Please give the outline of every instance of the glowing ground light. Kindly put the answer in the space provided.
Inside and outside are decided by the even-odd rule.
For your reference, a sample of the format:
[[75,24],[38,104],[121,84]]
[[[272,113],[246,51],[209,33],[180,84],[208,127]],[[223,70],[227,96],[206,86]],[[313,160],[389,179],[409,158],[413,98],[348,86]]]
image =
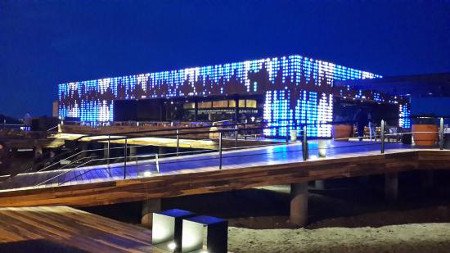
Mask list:
[[176,249],[177,247],[176,243],[174,242],[170,242],[167,247],[168,247],[168,249],[172,251]]

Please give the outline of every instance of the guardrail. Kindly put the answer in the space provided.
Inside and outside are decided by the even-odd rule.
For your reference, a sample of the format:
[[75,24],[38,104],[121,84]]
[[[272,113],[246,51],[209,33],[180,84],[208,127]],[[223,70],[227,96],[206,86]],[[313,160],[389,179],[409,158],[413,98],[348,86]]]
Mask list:
[[[300,135],[301,149],[301,158],[306,162],[315,151],[320,153],[320,149],[331,149],[336,150],[350,147],[374,147],[378,144],[380,153],[385,153],[387,144],[392,142],[385,140],[390,137],[396,137],[397,142],[399,136],[426,133],[436,134],[438,137],[438,146],[441,151],[444,147],[444,118],[440,117],[439,120],[438,132],[417,132],[410,131],[398,133],[386,133],[387,125],[385,119],[380,122],[380,134],[373,136],[380,141],[365,141],[360,143],[349,145],[344,145],[333,147],[310,147],[309,143],[313,138],[308,137],[308,129],[312,124],[276,126],[269,126],[247,127],[243,124],[235,124],[226,127],[214,129],[209,129],[202,132],[210,134],[216,134],[214,140],[217,141],[217,149],[210,151],[180,151],[180,137],[192,133],[186,129],[174,129],[170,132],[166,129],[148,131],[153,137],[161,137],[176,138],[176,152],[161,154],[151,154],[135,155],[130,152],[130,146],[127,141],[133,136],[125,136],[113,137],[109,135],[104,139],[96,139],[96,141],[106,141],[108,147],[100,149],[83,150],[69,156],[67,159],[77,158],[70,163],[62,166],[56,172],[52,170],[54,164],[45,167],[37,172],[53,172],[51,176],[33,186],[40,187],[54,184],[61,185],[71,183],[75,183],[85,175],[95,170],[106,170],[109,174],[110,179],[115,177],[108,171],[112,168],[120,168],[123,173],[121,179],[125,179],[129,178],[128,167],[133,165],[137,168],[140,166],[154,166],[154,172],[158,174],[162,173],[161,168],[161,159],[164,158],[188,155],[204,154],[213,152],[216,155],[200,157],[196,160],[191,161],[208,161],[213,159],[217,159],[217,167],[220,171],[224,166],[224,153],[239,149],[245,149],[274,146],[278,147],[282,147],[290,145],[288,131],[287,132],[286,142],[280,142],[242,147],[238,146],[239,137],[244,138],[243,132],[252,132],[262,131],[265,129],[282,128],[286,127],[288,129],[295,128]],[[104,152],[104,157],[100,158],[86,157],[79,156],[90,152]],[[236,144],[234,147],[225,148],[223,143],[225,135],[230,140],[234,140]],[[111,147],[111,141],[124,139],[123,147]],[[254,156],[264,154],[255,152],[251,154],[244,154],[236,153],[235,158],[242,158],[249,155]],[[111,150],[123,150],[122,155],[111,157]],[[164,159],[164,164],[179,162],[182,160],[170,160]],[[286,149],[280,152],[299,152],[299,150],[290,150]],[[83,167],[78,174],[68,175]],[[146,145],[135,145],[134,148],[147,147]],[[334,124],[337,122],[322,123],[319,125]],[[349,139],[347,138],[335,138],[336,141]],[[229,158],[233,156],[226,156]]]

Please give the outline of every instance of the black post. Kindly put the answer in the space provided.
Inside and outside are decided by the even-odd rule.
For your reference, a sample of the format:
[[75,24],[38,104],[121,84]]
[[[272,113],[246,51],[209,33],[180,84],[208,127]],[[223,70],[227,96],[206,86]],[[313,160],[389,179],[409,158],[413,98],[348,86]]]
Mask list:
[[108,135],[107,150],[107,165],[111,164],[110,163],[110,135]]
[[238,127],[237,122],[236,120],[235,131],[235,147],[239,146],[238,145]]
[[444,119],[442,116],[440,119],[439,139],[439,146],[440,150],[443,150],[444,146]]
[[179,130],[177,127],[176,132],[176,154],[178,157],[179,153]]
[[219,134],[219,169],[222,169],[222,131],[220,131]]
[[236,122],[239,122],[240,113],[239,112],[239,99],[237,96],[234,98],[235,102],[235,116]]
[[125,138],[124,151],[124,173],[123,178],[126,179],[127,161],[128,156],[127,152],[128,154],[127,138]]
[[289,142],[289,125],[286,125],[286,144],[290,143]]
[[385,150],[385,121],[383,120],[381,120],[381,137],[380,135],[381,141],[381,153],[384,154]]
[[302,150],[303,160],[305,161],[309,159],[308,143],[307,138],[307,127],[305,124],[303,127]]
[[198,119],[198,99],[196,98],[194,98],[194,120],[197,121]]

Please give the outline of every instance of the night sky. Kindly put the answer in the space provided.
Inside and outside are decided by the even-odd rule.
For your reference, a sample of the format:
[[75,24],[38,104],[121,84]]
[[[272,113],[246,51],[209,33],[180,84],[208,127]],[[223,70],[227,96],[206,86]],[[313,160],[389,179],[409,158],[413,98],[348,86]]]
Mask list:
[[34,116],[51,115],[51,101],[57,100],[57,84],[63,82],[159,71],[293,54],[297,54],[386,75],[396,75],[441,72],[450,72],[450,1],[287,1],[283,0],[265,1],[238,0],[234,1],[153,0],[131,1],[87,1],[83,0],[45,1],[0,0],[0,113],[20,117],[29,112]]

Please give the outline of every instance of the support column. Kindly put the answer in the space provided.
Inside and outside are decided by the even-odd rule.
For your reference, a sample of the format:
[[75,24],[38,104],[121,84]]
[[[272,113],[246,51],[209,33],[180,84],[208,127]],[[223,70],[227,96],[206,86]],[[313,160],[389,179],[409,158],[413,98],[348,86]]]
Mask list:
[[300,226],[305,226],[308,221],[308,182],[303,182],[301,183],[291,184],[291,191],[290,214],[290,223]]
[[151,228],[153,223],[153,219],[152,221],[154,211],[155,212],[160,212],[161,210],[161,199],[149,199],[151,200],[146,200],[142,202],[142,213],[141,224],[149,228]]
[[393,202],[397,200],[398,196],[398,173],[386,173],[385,176],[385,199],[390,202]]

